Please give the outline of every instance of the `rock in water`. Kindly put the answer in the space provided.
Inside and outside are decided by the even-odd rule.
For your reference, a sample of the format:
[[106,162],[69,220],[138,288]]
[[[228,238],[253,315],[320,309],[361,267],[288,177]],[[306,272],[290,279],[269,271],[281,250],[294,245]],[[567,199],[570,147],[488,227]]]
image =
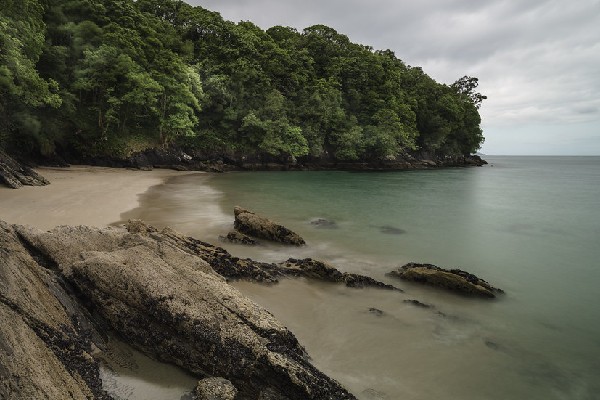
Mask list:
[[259,242],[248,236],[240,232],[234,230],[229,232],[226,236],[220,236],[219,238],[224,241],[228,241],[232,243],[238,244],[249,245],[255,245],[259,244]]
[[405,280],[424,283],[470,295],[493,298],[499,293],[504,293],[501,289],[496,288],[492,286],[487,282],[470,273],[457,269],[447,270],[430,264],[409,263],[387,274]]
[[139,222],[129,225],[130,231],[118,228],[58,227],[48,233],[18,226],[18,235],[44,259],[57,268],[78,290],[86,304],[132,345],[157,359],[175,364],[198,376],[207,377],[222,377],[230,381],[239,392],[238,397],[246,399],[272,398],[285,400],[324,399],[351,399],[355,398],[335,381],[315,368],[293,334],[264,309],[243,296],[211,268],[205,261],[185,247],[179,247],[169,229],[162,233]]
[[281,225],[277,224],[270,220],[240,207],[236,206],[234,210],[235,217],[234,228],[238,231],[251,236],[286,244],[301,246],[306,244],[303,238],[296,233]]
[[342,272],[327,263],[309,258],[301,259],[296,259],[290,258],[287,261],[277,264],[278,270],[282,274],[291,276],[302,277],[324,281],[344,283],[349,287],[359,288],[374,287],[389,290],[393,290],[402,292],[402,290],[391,285],[386,284],[369,277],[352,273]]
[[338,226],[335,221],[330,220],[323,218],[315,218],[310,221],[310,224],[313,225],[318,228],[327,229],[336,229],[339,227]]
[[403,229],[394,227],[392,226],[386,225],[380,227],[380,232],[385,234],[389,234],[398,235],[406,233],[407,232]]
[[0,183],[3,183],[11,188],[19,188],[24,185],[35,186],[39,186],[48,185],[50,182],[30,168],[19,163],[5,153],[4,151],[0,150]]

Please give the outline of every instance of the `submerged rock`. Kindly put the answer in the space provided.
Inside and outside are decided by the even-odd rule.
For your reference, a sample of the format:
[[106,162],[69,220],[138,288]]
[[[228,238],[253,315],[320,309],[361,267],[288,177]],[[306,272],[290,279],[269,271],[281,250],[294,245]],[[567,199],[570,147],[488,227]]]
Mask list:
[[406,232],[404,229],[398,228],[392,226],[386,225],[380,227],[380,232],[386,234],[391,234],[398,235],[406,233]]
[[53,266],[69,282],[76,287],[82,302],[131,345],[159,360],[175,364],[199,377],[222,377],[228,379],[238,389],[240,398],[249,399],[271,398],[278,399],[355,399],[341,385],[315,368],[293,334],[264,309],[243,296],[221,276],[184,241],[174,231],[167,229],[160,232],[139,222],[132,222],[127,229],[60,226],[48,232],[21,227],[14,228],[19,237],[47,264]]
[[504,292],[500,289],[496,288],[492,286],[487,282],[470,273],[457,269],[447,270],[431,264],[409,263],[387,274],[405,280],[429,284],[433,286],[440,287],[465,294],[493,298],[497,296],[495,295]]
[[385,314],[382,310],[372,307],[368,309],[369,313],[370,313],[378,317],[380,317],[384,315]]
[[19,163],[11,157],[7,155],[4,151],[0,150],[0,182],[11,188],[19,188],[24,185],[35,186],[41,186],[48,185],[50,182],[30,168]]
[[330,220],[323,218],[315,218],[310,221],[310,224],[318,228],[325,229],[336,229],[339,227],[338,226],[335,221]]
[[424,308],[431,308],[433,307],[429,304],[424,303],[418,300],[412,299],[407,299],[403,300],[403,303],[412,305],[417,307]]
[[237,206],[234,209],[235,218],[234,227],[237,231],[245,234],[259,238],[292,245],[300,246],[306,244],[304,239],[294,232],[285,227],[245,209]]

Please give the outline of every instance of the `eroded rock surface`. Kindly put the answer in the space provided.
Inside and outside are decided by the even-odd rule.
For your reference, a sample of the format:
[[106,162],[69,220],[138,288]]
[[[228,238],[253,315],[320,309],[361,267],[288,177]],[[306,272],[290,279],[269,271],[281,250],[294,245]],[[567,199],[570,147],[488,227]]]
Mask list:
[[0,182],[11,188],[19,188],[24,185],[35,186],[41,186],[49,184],[50,182],[30,168],[19,163],[11,157],[7,155],[4,151],[0,150]]
[[496,288],[492,286],[487,282],[470,273],[457,269],[447,270],[431,264],[409,263],[389,273],[388,275],[409,281],[424,283],[469,295],[492,298],[496,297],[497,294],[504,293],[501,289]]
[[237,393],[238,392],[231,382],[225,379],[217,377],[207,378],[200,380],[196,388],[195,387],[194,395],[196,400],[234,400]]
[[234,209],[235,218],[234,227],[238,231],[245,234],[259,238],[282,243],[299,246],[306,244],[304,239],[294,232],[285,227],[245,209],[237,206]]
[[91,338],[94,331],[85,312],[73,299],[67,285],[56,272],[47,269],[43,261],[37,259],[37,255],[21,243],[18,234],[12,226],[0,221],[0,399],[106,399],[111,398],[102,391],[97,362],[91,356],[93,346]]
[[311,365],[305,352],[292,333],[277,321],[270,313],[243,296],[212,268],[210,264],[193,251],[194,246],[172,230],[166,229],[160,232],[139,222],[131,222],[128,230],[120,228],[58,227],[48,232],[15,226],[15,231],[37,257],[60,272],[66,280],[76,287],[82,299],[93,312],[98,314],[131,345],[160,360],[176,364],[199,377],[222,377],[228,379],[239,391],[240,398],[249,399],[269,398],[284,399],[355,399],[344,388]]

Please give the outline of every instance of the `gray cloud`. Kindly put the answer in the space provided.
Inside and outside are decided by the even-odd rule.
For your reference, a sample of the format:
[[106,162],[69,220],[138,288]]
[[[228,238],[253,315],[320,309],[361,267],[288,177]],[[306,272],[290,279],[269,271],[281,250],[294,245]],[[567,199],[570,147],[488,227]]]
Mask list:
[[[249,20],[264,28],[279,25],[291,26],[300,30],[314,24],[325,24],[349,36],[352,41],[372,46],[377,49],[391,49],[408,64],[421,67],[436,80],[449,83],[466,74],[480,78],[480,91],[489,97],[481,109],[487,140],[484,150],[495,153],[493,135],[519,128],[520,136],[526,135],[522,126],[548,124],[569,126],[593,123],[598,128],[590,135],[600,144],[600,12],[600,0],[495,0],[487,1],[465,0],[423,0],[415,1],[373,0],[368,2],[355,0],[305,0],[300,2],[288,0],[186,0],[191,4],[221,12],[224,18],[236,21]],[[539,139],[537,133],[529,139]],[[513,143],[518,146],[527,141]]]

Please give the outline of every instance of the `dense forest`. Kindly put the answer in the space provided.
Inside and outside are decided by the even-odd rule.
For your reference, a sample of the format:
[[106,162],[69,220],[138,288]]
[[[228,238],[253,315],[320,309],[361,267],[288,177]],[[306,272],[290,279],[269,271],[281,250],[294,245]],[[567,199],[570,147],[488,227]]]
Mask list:
[[16,152],[49,156],[56,153],[73,153],[91,157],[105,155],[125,157],[135,152],[163,146],[182,146],[211,154],[284,160],[324,158],[341,161],[381,161],[419,152],[456,157],[477,151],[483,141],[478,108],[485,97],[476,92],[478,79],[466,76],[449,85],[437,83],[418,67],[408,66],[389,50],[381,51],[351,42],[348,37],[320,24],[301,30],[276,25],[265,31],[250,22],[234,23],[223,19],[218,13],[175,0],[3,0],[0,15],[0,147]]

